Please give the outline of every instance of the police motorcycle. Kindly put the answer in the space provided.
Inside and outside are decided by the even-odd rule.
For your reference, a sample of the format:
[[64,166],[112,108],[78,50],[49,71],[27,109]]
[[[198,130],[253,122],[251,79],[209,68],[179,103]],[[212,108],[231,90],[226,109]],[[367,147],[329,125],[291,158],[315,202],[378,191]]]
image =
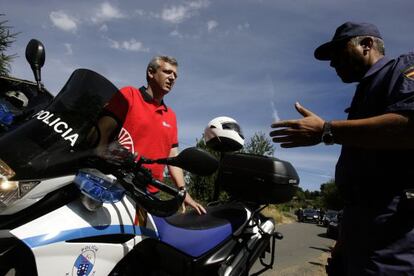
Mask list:
[[25,54],[28,61],[34,74],[35,82],[33,82],[9,76],[0,76],[0,136],[6,132],[27,120],[32,115],[50,103],[54,96],[45,88],[41,82],[41,69],[45,62],[45,49],[42,43],[35,39],[31,39],[27,45]]
[[[195,148],[186,149],[175,158],[152,160],[142,157],[137,159],[124,149],[115,144],[108,147],[106,154],[96,155],[96,146],[101,134],[97,123],[104,113],[103,108],[117,90],[113,84],[95,72],[79,68],[72,75],[60,92],[48,106],[34,114],[30,119],[0,137],[0,275],[224,275],[247,275],[253,264],[259,259],[266,270],[273,265],[275,239],[282,237],[275,230],[275,222],[259,213],[265,204],[285,202],[292,197],[299,181],[296,171],[288,162],[272,158],[234,153],[240,146],[240,141],[234,138],[241,134],[237,123],[214,119],[206,131],[207,143],[214,148],[223,152],[219,167],[216,186],[225,189],[233,197],[228,201],[209,205],[207,215],[199,216],[192,212],[175,215],[185,196],[185,191],[173,188],[152,178],[150,172],[142,166],[155,162],[177,166],[199,175],[209,175],[217,169],[217,160],[205,152]],[[157,187],[166,194],[167,198],[161,199],[145,192],[148,183]],[[270,248],[271,254],[271,263],[264,263],[264,254]]]

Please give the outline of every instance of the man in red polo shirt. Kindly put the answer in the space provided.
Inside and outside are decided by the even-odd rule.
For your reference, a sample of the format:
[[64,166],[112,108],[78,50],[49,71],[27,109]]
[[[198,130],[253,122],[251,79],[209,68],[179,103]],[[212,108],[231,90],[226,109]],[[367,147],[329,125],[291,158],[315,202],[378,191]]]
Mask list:
[[[175,157],[178,153],[178,141],[176,116],[173,110],[165,105],[163,98],[172,88],[177,78],[177,62],[174,58],[166,56],[156,56],[150,62],[147,67],[147,87],[143,86],[139,89],[129,86],[122,88],[119,93],[112,98],[109,104],[106,108],[113,116],[108,116],[104,117],[105,123],[100,124],[101,133],[118,133],[118,142],[132,152],[153,159],[169,157]],[[178,167],[168,166],[171,177],[178,188],[184,188],[185,184],[182,170]],[[193,200],[187,192],[182,211],[185,211],[185,204],[192,207],[200,214],[207,212],[202,205]],[[146,165],[151,171],[154,177],[159,180],[163,180],[164,165],[156,164]],[[111,137],[101,137],[101,144],[109,144]],[[156,193],[158,189],[150,185],[147,190],[152,193]]]

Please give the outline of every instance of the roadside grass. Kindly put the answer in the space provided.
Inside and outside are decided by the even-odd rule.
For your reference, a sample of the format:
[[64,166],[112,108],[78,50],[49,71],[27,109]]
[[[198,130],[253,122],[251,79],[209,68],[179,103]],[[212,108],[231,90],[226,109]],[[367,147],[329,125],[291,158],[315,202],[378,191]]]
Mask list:
[[261,213],[266,216],[268,217],[272,217],[275,221],[278,224],[282,224],[291,223],[295,221],[296,221],[296,216],[293,214],[289,212],[282,211],[275,205],[270,205],[263,209]]

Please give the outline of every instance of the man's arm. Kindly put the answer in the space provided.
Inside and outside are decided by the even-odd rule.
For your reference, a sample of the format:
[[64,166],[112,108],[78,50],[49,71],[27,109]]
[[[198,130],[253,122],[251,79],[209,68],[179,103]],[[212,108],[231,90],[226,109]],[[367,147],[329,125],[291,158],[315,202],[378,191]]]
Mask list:
[[99,133],[100,137],[97,148],[97,154],[100,155],[106,150],[110,142],[111,142],[110,139],[113,135],[114,131],[117,129],[118,125],[117,121],[113,118],[109,116],[103,116],[103,117],[99,119],[98,124]]
[[367,148],[396,149],[414,149],[414,114],[390,113],[365,119],[341,121],[332,121],[332,131],[336,143],[351,146]]
[[[169,171],[174,183],[178,188],[185,187],[184,175],[182,169],[178,167],[172,166],[168,166]],[[189,193],[187,191],[183,206],[183,211],[184,213],[186,209],[186,205],[188,205],[194,208],[198,213],[199,214],[206,213],[206,211],[204,207],[200,204],[193,200]],[[170,150],[169,158],[170,157],[174,157],[178,155],[178,149],[179,148],[175,147]]]
[[[335,143],[350,146],[366,148],[399,149],[414,149],[414,113],[389,113],[365,119],[332,121],[332,131]],[[316,145],[321,142],[321,138],[323,127],[325,121],[317,115],[308,110],[297,103],[295,107],[300,114],[305,117],[295,120],[288,120],[276,122],[272,124],[272,128],[276,128],[269,133],[275,143],[281,143],[281,146],[285,148]]]

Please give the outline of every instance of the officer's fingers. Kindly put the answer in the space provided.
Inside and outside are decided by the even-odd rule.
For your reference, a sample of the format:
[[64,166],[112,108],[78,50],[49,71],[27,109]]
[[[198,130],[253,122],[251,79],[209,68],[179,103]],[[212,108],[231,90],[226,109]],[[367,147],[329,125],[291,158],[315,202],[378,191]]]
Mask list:
[[297,120],[286,120],[282,121],[278,121],[271,124],[272,129],[273,128],[290,127],[295,127],[293,126],[297,125]]
[[271,137],[275,137],[287,135],[288,131],[287,129],[276,129],[278,130],[274,130],[269,133],[269,134]]
[[273,137],[272,140],[273,142],[278,143],[282,143],[291,142],[293,141],[292,137],[288,136],[281,136],[277,137]]
[[295,106],[296,110],[303,116],[306,117],[315,115],[314,113],[302,106],[297,102],[296,101]]
[[286,136],[291,135],[300,134],[301,130],[299,128],[295,128],[298,127],[295,125],[293,129],[293,125],[292,128],[284,128],[271,131],[269,134],[271,137],[275,137]]
[[279,145],[283,148],[288,148],[299,147],[300,145],[296,143],[292,142],[287,142],[289,143],[282,143]]

